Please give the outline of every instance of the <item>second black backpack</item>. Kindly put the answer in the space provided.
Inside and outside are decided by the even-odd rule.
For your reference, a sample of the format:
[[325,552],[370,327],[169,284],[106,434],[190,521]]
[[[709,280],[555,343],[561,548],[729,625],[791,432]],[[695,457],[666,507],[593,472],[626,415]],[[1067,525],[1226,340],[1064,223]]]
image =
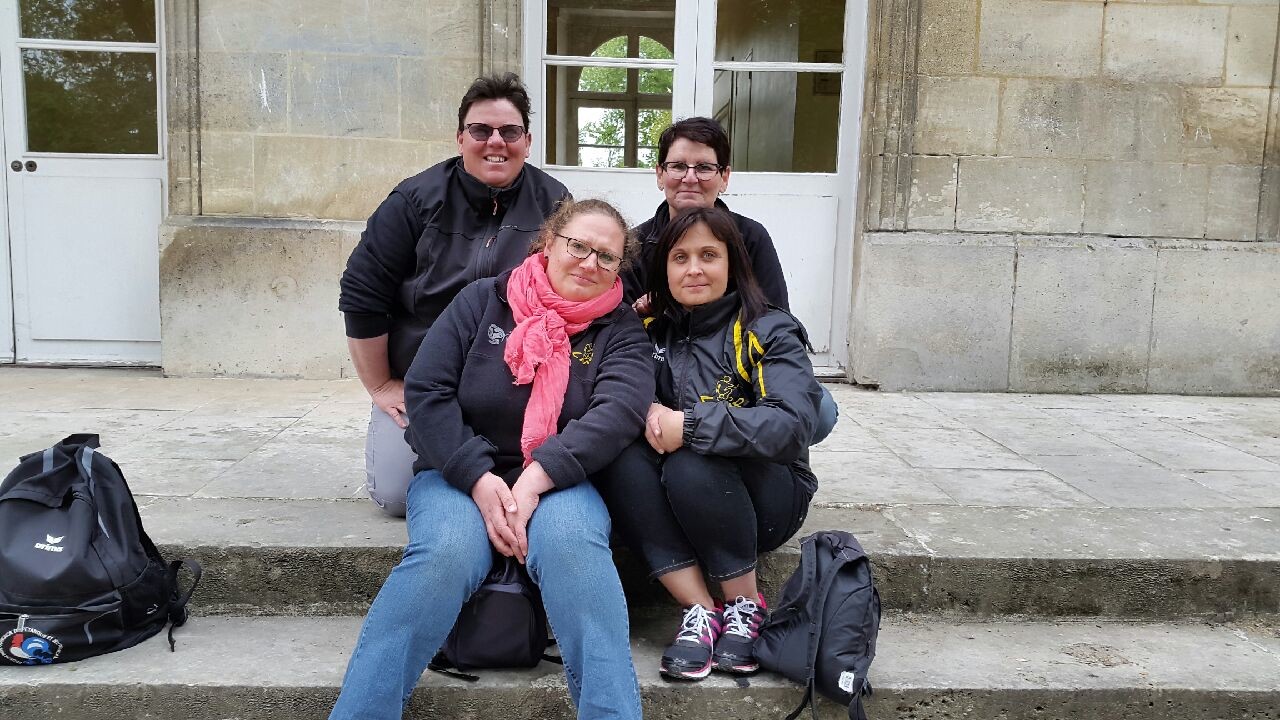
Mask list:
[[881,612],[880,599],[872,579],[869,560],[856,538],[847,532],[820,531],[801,540],[801,564],[784,585],[778,604],[762,627],[755,645],[755,656],[763,668],[778,672],[807,688],[800,704],[786,719],[795,720],[807,705],[813,707],[814,691],[847,707],[850,720],[867,720],[861,697],[872,693],[867,671],[875,655]]
[[[97,451],[98,435],[71,435],[51,448],[25,456],[0,485],[0,664],[35,665],[68,662],[130,647],[162,630],[169,622],[178,627],[186,620],[186,603],[200,576],[200,566],[190,561],[165,562],[144,530],[133,497],[116,463]],[[177,579],[178,570],[186,564],[196,576],[190,590],[180,595]]]
[[[478,679],[464,671],[493,668],[532,668],[544,659],[555,661],[559,659],[544,654],[549,644],[546,615],[538,589],[523,567],[515,559],[495,555],[493,566],[484,583],[463,606],[457,620],[444,645],[429,665],[432,670],[451,674],[471,680]],[[463,672],[449,673],[451,667]]]

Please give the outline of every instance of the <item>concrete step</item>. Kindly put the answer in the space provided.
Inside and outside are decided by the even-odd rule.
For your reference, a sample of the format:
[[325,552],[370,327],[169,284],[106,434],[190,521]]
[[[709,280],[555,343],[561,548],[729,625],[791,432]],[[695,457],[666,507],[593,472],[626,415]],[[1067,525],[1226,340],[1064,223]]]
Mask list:
[[[1196,617],[1222,619],[1280,612],[1280,509],[1003,508],[999,507],[815,507],[798,537],[818,529],[844,529],[858,536],[871,556],[887,609],[980,616],[1096,616],[1154,620]],[[382,517],[367,501],[274,500],[154,497],[140,499],[145,526],[169,557],[193,557],[205,565],[206,575],[193,604],[197,613],[244,615],[361,615],[400,555],[406,536],[403,522]],[[760,573],[767,595],[771,596],[799,562],[795,541],[762,557]],[[663,607],[662,595],[633,561],[619,554],[633,607]]]
[[[1043,720],[1171,720],[1217,718],[1272,720],[1280,713],[1280,638],[1274,626],[1084,622],[949,622],[906,615],[885,618],[871,678],[876,691],[866,707],[872,718]],[[114,716],[148,720],[309,720],[327,717],[361,621],[353,617],[200,617],[178,631],[177,653],[172,653],[159,637],[125,651],[63,666],[6,668],[0,677],[0,715],[28,720],[97,720]],[[560,667],[545,663],[529,671],[488,671],[474,684],[427,672],[411,701],[407,718],[542,720],[573,718]],[[799,687],[765,672],[741,684],[719,674],[697,684],[669,684],[655,672],[663,640],[642,636],[632,644],[647,717],[717,720],[778,720],[791,709],[800,697]],[[830,720],[845,717],[844,710],[824,700],[820,716]]]

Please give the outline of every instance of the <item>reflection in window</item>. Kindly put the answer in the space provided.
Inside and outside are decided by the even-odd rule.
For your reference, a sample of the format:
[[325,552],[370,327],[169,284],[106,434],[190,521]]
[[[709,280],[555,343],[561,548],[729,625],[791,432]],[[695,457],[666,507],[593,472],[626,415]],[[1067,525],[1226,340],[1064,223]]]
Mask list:
[[726,129],[732,139],[732,168],[737,171],[787,172],[836,172],[841,75],[837,73],[762,71],[742,72],[717,70],[714,79],[714,98],[715,116]]
[[155,0],[19,0],[20,34],[26,38],[66,40],[152,43],[157,42]]
[[[560,65],[547,67],[547,163],[592,167],[652,167],[656,160],[656,148],[659,135],[671,121],[673,70],[647,67],[592,67]],[[674,14],[656,2],[638,10],[634,6],[604,5],[594,0],[582,5],[551,2],[549,9],[548,51],[557,55],[626,60],[673,60]]]
[[22,61],[26,102],[27,150],[34,152],[137,154],[158,154],[156,54],[23,49]]

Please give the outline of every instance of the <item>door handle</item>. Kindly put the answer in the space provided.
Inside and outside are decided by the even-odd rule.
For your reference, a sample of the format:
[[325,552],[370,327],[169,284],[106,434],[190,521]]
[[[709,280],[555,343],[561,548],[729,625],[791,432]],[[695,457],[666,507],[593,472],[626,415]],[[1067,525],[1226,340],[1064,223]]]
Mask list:
[[22,162],[18,160],[13,160],[10,166],[14,172],[20,172],[23,170],[23,166]]
[[28,160],[25,164],[25,169],[29,172],[35,172],[38,166],[36,162],[32,160]]

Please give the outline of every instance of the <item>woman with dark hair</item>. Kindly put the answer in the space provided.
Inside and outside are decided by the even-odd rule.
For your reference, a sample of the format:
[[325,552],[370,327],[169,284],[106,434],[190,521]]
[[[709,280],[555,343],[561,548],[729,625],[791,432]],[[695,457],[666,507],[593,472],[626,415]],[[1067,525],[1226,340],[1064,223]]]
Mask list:
[[344,314],[349,351],[355,371],[372,400],[365,448],[366,487],[371,499],[388,515],[404,517],[406,495],[416,457],[406,441],[404,376],[425,334],[457,293],[476,278],[492,277],[521,263],[542,222],[569,193],[561,183],[526,162],[532,141],[529,127],[530,97],[515,73],[478,77],[467,89],[458,107],[456,140],[459,154],[401,182],[374,211],[342,274],[339,308]]
[[[641,240],[640,259],[623,277],[627,298],[642,316],[652,312],[646,289],[662,279],[650,276],[649,271],[659,238],[666,226],[678,212],[691,208],[720,208],[731,218],[742,238],[747,259],[766,301],[777,308],[790,311],[789,296],[785,278],[774,242],[766,228],[754,219],[732,212],[719,196],[729,188],[731,150],[728,135],[717,120],[706,117],[691,117],[677,121],[663,131],[659,138],[658,161],[655,171],[658,187],[664,194],[664,200],[657,208],[653,217],[634,230]],[[838,420],[838,407],[825,387],[813,443],[821,442],[831,431]]]
[[[626,543],[643,557],[654,576],[684,609],[679,632],[662,657],[660,670],[667,678],[701,680],[714,668],[733,673],[751,673],[758,667],[751,651],[766,609],[756,583],[757,554],[781,545],[799,530],[817,483],[804,459],[816,424],[821,393],[810,364],[803,327],[788,313],[768,306],[733,218],[719,208],[695,207],[678,213],[664,228],[655,245],[648,276],[653,319],[646,328],[654,346],[657,401],[649,408],[644,439],[631,444],[596,480]],[[715,602],[703,576],[704,571],[722,590],[723,602]]]
[[514,269],[466,286],[433,324],[404,379],[410,441],[418,459],[407,495],[408,546],[371,606],[350,661],[332,719],[398,718],[425,667],[445,640],[462,607],[491,570],[494,552],[525,562],[538,587],[564,663],[569,692],[581,719],[640,720],[639,688],[632,663],[626,603],[609,546],[610,519],[599,494],[588,480],[639,436],[653,391],[652,348],[637,317],[623,301],[618,273],[630,247],[626,223],[613,207],[597,199],[566,203],[547,220],[528,257]]

